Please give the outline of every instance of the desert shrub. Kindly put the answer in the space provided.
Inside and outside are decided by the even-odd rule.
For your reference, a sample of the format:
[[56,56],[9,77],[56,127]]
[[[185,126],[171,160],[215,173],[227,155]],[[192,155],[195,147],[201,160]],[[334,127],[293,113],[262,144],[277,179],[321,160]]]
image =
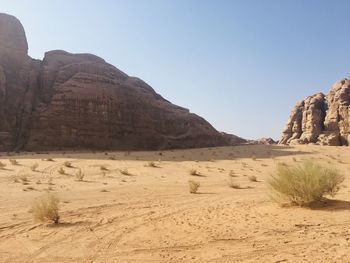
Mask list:
[[9,162],[13,165],[18,165],[19,164],[17,160],[15,159],[9,159]]
[[253,175],[249,176],[248,175],[248,179],[252,182],[257,182],[257,177]]
[[30,169],[33,171],[37,171],[36,170],[38,167],[39,166],[38,163],[33,163],[35,164],[31,165]]
[[325,168],[312,161],[308,160],[299,165],[288,166],[278,165],[276,173],[272,175],[268,183],[273,192],[273,197],[279,201],[287,201],[294,205],[305,206],[309,206],[322,200],[326,194],[333,197],[338,191],[341,184],[345,179],[343,175],[333,168]]
[[6,166],[6,164],[2,162],[0,162],[0,169],[4,169]]
[[236,183],[234,179],[230,176],[228,179],[227,183],[229,187],[236,189],[241,189],[241,186],[237,183]]
[[65,174],[65,170],[61,167],[58,169],[58,173],[62,175]]
[[64,162],[64,166],[65,166],[69,168],[73,167],[71,163],[72,162],[66,161]]
[[232,169],[229,173],[229,176],[232,177],[237,177],[237,176],[233,170]]
[[200,172],[199,173],[196,169],[192,169],[189,171],[190,175],[196,176],[200,176],[201,175]]
[[83,180],[85,176],[84,172],[80,169],[79,169],[75,175],[76,179],[79,181],[83,181]]
[[102,165],[100,167],[101,172],[102,171],[108,171],[108,168],[106,166]]
[[155,162],[151,161],[147,163],[147,166],[150,167],[157,168],[158,167]]
[[52,161],[50,162],[54,161],[52,158],[48,158],[44,160],[48,161]]
[[59,214],[59,200],[56,195],[49,193],[37,199],[34,203],[32,211],[33,211],[34,219],[37,221],[43,222],[47,221],[51,221],[58,225],[60,217]]
[[190,180],[188,181],[189,185],[189,189],[190,193],[194,194],[197,193],[198,190],[200,186],[200,182],[192,180]]
[[129,171],[127,170],[129,169],[124,168],[122,169],[120,169],[120,173],[124,175],[131,175]]
[[253,154],[251,158],[253,158],[251,159],[255,161],[257,158],[255,154]]

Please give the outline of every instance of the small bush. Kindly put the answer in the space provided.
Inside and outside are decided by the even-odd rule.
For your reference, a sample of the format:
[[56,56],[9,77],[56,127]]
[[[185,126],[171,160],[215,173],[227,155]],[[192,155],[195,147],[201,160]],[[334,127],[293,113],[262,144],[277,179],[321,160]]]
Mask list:
[[1,162],[0,163],[0,169],[4,169],[6,166],[6,164]]
[[71,163],[72,162],[66,161],[64,162],[64,166],[65,166],[69,168],[72,168],[73,167]]
[[257,177],[253,175],[249,176],[248,175],[248,179],[252,182],[257,182]]
[[101,171],[108,171],[108,168],[105,167],[107,166],[101,165],[100,168]]
[[197,193],[198,190],[200,186],[200,182],[191,180],[188,181],[189,185],[189,189],[190,193],[194,194]]
[[39,222],[51,221],[58,225],[60,217],[59,214],[59,200],[56,195],[49,193],[45,195],[36,200],[34,204],[32,209],[35,221],[41,221]]
[[196,176],[200,176],[201,175],[200,172],[199,173],[196,169],[192,169],[189,171],[190,175]]
[[128,170],[129,169],[124,168],[120,170],[120,173],[124,175],[131,175]]
[[151,161],[149,162],[148,162],[147,166],[150,167],[157,168],[158,167],[155,162]]
[[232,177],[237,177],[237,176],[233,170],[232,169],[229,173],[229,176]]
[[238,185],[232,177],[229,177],[227,182],[229,187],[236,189],[240,189],[242,188],[239,184]]
[[38,167],[39,166],[38,163],[34,163],[30,168],[32,171],[36,171],[36,170]]
[[81,169],[79,169],[77,173],[75,175],[77,180],[79,181],[83,181],[83,180],[85,176],[85,175]]
[[65,170],[61,167],[58,169],[58,173],[62,175],[66,174],[65,173]]
[[257,159],[256,155],[254,153],[251,158],[252,158],[252,160],[256,161]]
[[51,158],[48,158],[44,160],[49,161],[53,162],[54,160]]
[[17,160],[15,159],[9,159],[9,162],[13,165],[18,165],[19,164]]
[[333,168],[325,168],[312,161],[306,161],[299,165],[288,166],[278,165],[276,173],[272,175],[268,183],[273,192],[274,196],[276,200],[287,201],[294,205],[305,206],[309,206],[322,200],[326,194],[333,197],[338,191],[340,189],[340,185],[345,179],[343,175]]

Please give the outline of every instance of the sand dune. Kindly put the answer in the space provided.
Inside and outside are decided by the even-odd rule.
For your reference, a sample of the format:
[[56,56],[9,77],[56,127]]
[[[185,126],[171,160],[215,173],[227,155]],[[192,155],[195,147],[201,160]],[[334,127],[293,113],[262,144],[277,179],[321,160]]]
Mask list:
[[[311,145],[290,147],[274,146],[247,146],[153,152],[113,152],[79,153],[75,152],[38,154],[24,153],[14,156],[0,155],[0,161],[7,165],[0,172],[0,262],[350,262],[348,253],[350,242],[349,218],[350,206],[349,176],[350,160],[350,149],[345,147],[320,147]],[[282,208],[270,199],[266,180],[275,169],[278,162],[295,163],[307,158],[313,158],[325,165],[332,165],[343,171],[346,177],[343,188],[329,206],[311,209],[293,207]],[[57,225],[34,222],[31,208],[34,200],[47,191],[57,193],[61,201],[60,206],[61,223]],[[190,179],[199,181],[201,185],[197,194],[189,194],[188,183]],[[234,174],[233,180],[243,189],[231,189],[227,183],[231,170]],[[85,174],[84,181],[76,181],[75,174],[80,168]],[[191,176],[189,170],[196,169],[202,176]],[[251,175],[257,176],[258,183],[248,180]],[[64,161],[70,161],[73,168],[64,167]],[[17,159],[19,165],[10,164],[9,159]],[[37,171],[31,171],[31,165],[38,163]],[[150,161],[154,162],[158,167],[147,167]],[[66,174],[57,173],[62,166]],[[123,169],[128,171],[128,175],[120,173]]]

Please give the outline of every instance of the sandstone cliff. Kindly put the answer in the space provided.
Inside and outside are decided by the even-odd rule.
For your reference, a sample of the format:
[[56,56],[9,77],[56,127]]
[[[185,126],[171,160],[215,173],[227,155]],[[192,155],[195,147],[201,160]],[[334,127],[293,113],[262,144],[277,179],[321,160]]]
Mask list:
[[310,96],[306,98],[295,106],[292,111],[288,121],[283,131],[279,144],[303,144],[314,143],[322,145],[340,146],[341,145],[349,145],[350,139],[350,80],[344,79],[335,83],[327,95],[320,93]]
[[142,80],[127,75],[98,57],[90,54],[71,54],[61,50],[47,52],[42,62],[28,57],[28,46],[24,30],[21,24],[15,17],[5,14],[0,14],[0,150],[7,151],[16,149],[33,150],[54,150],[78,148],[83,149],[149,149],[183,148],[228,145],[232,144],[232,140],[214,129],[207,121],[183,108],[172,104],[164,99]]

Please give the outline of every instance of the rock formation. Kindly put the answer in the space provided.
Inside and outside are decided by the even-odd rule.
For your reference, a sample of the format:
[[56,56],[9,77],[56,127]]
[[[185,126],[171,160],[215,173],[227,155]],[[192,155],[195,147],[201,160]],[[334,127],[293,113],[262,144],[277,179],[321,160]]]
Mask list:
[[98,57],[90,54],[71,54],[61,50],[47,52],[43,61],[31,59],[28,55],[28,46],[24,30],[21,24],[15,17],[5,14],[0,14],[0,151],[22,150],[99,149],[158,149],[199,147],[229,145],[233,143],[229,137],[216,131],[207,121],[183,108],[172,104],[164,99],[142,80],[127,75]]
[[295,106],[292,111],[289,119],[283,131],[283,134],[279,144],[304,144],[313,143],[323,145],[339,146],[344,145],[349,145],[350,141],[350,80],[344,79],[335,83],[327,95],[320,93],[310,96],[306,98]]

